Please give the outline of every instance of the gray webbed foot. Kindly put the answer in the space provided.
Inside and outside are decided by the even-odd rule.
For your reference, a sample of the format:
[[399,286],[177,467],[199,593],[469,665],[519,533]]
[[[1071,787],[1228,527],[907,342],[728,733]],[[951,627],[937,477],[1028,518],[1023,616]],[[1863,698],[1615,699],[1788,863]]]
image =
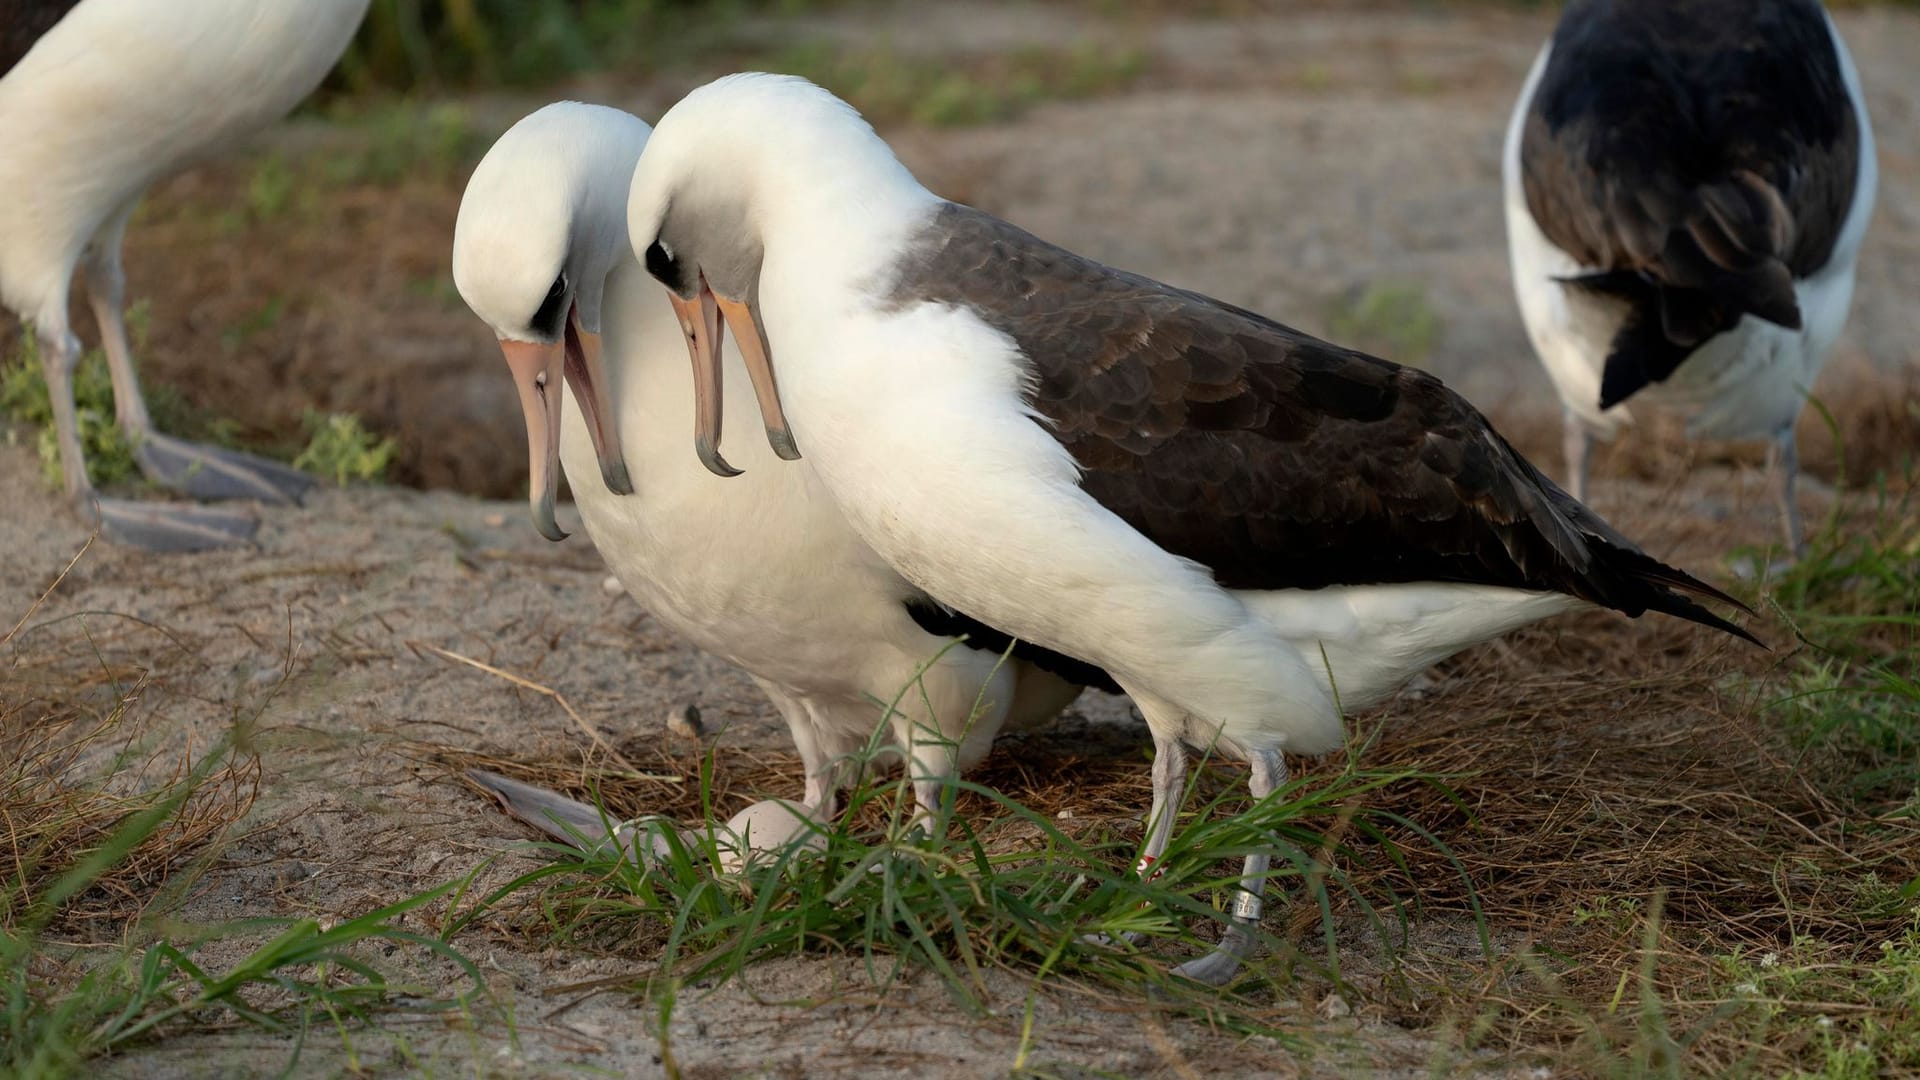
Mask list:
[[1254,944],[1254,923],[1245,923],[1237,920],[1229,925],[1219,944],[1211,952],[1173,968],[1172,974],[1211,986],[1224,986],[1236,973],[1247,956],[1251,954]]
[[143,472],[153,482],[198,499],[250,499],[283,504],[296,503],[316,482],[311,475],[262,457],[185,441],[152,431],[140,438],[135,453]]
[[[638,823],[610,821],[600,809],[547,790],[483,770],[468,769],[466,776],[491,794],[510,815],[571,846],[596,854],[616,843],[627,858],[642,866],[669,857],[672,849],[664,837]],[[643,853],[638,845],[644,836],[647,850]]]
[[174,503],[99,498],[90,501],[81,513],[100,527],[102,535],[114,543],[158,553],[191,552],[238,545],[250,540],[260,525],[256,517],[243,511]]

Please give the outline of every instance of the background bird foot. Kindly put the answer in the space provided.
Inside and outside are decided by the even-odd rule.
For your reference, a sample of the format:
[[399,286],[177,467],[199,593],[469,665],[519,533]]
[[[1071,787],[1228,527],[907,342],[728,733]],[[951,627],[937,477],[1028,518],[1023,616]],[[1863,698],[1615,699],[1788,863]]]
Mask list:
[[1208,954],[1175,967],[1171,974],[1212,986],[1223,986],[1233,977],[1252,948],[1254,940],[1252,926],[1236,922],[1229,925],[1220,943]]
[[89,502],[83,513],[112,543],[158,553],[192,552],[236,545],[249,541],[260,524],[254,516],[243,511],[182,504],[100,498]]
[[134,454],[144,474],[153,482],[198,499],[248,499],[287,504],[297,503],[316,481],[311,475],[266,458],[185,441],[151,431],[140,438]]

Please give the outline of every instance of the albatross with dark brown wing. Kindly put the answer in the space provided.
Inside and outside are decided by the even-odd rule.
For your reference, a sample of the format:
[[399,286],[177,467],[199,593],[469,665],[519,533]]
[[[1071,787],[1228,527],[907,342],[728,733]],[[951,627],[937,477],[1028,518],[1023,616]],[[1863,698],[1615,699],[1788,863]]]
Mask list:
[[1033,375],[1032,404],[1083,469],[1083,489],[1165,550],[1206,565],[1223,587],[1260,590],[1416,582],[1454,582],[1563,593],[1634,615],[1659,610],[1756,641],[1682,593],[1739,605],[1720,591],[1650,557],[1534,468],[1471,405],[1430,374],[1326,343],[1252,312],[1086,259],[975,209],[950,203],[937,214],[900,264],[891,299],[898,305],[929,302],[963,305],[1018,344]]

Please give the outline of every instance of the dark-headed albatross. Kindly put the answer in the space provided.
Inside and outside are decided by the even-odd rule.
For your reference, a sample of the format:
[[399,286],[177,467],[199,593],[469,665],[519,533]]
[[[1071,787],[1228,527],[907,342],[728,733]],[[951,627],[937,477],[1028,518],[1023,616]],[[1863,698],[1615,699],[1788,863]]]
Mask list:
[[1595,437],[1611,437],[1631,421],[1629,404],[1675,411],[1695,438],[1768,439],[1785,537],[1795,556],[1805,547],[1794,488],[1798,467],[1794,428],[1809,391],[1845,322],[1877,181],[1872,135],[1857,73],[1835,27],[1816,0],[1573,0],[1530,72],[1509,125],[1504,154],[1505,207],[1516,293],[1532,342],[1564,405],[1567,467],[1574,496],[1585,498],[1589,450]]
[[[1377,702],[1414,673],[1464,647],[1553,614],[1586,607],[1665,612],[1748,637],[1689,597],[1732,602],[1710,586],[1653,559],[1545,478],[1436,377],[1313,339],[1257,314],[1095,263],[924,189],[851,107],[802,79],[749,73],[698,88],[663,117],[634,175],[628,210],[634,252],[680,309],[696,367],[710,367],[720,323],[761,352],[759,399],[785,404],[780,444],[795,446],[868,546],[950,611],[1105,670],[1142,710],[1157,746],[1145,863],[1163,853],[1184,773],[1184,743],[1250,758],[1252,794],[1263,799],[1286,781],[1282,751],[1325,753],[1343,742],[1342,710]],[[1226,937],[1215,951],[1178,969],[1201,981],[1224,982],[1251,946],[1269,856],[1248,857]],[[701,415],[694,443],[717,471],[717,433]]]
[[142,469],[150,479],[196,498],[295,501],[312,482],[305,474],[263,459],[173,439],[154,430],[138,385],[123,317],[124,283],[119,250],[128,219],[142,194],[158,179],[281,118],[315,87],[346,48],[370,0],[306,0],[266,3],[255,0],[24,0],[6,5],[0,37],[0,297],[37,335],[53,410],[66,490],[81,512],[113,540],[155,550],[189,550],[236,542],[251,535],[258,523],[246,513],[188,505],[97,498],[86,472],[70,378],[81,351],[68,320],[70,283],[80,266],[111,371],[117,423],[132,441]]

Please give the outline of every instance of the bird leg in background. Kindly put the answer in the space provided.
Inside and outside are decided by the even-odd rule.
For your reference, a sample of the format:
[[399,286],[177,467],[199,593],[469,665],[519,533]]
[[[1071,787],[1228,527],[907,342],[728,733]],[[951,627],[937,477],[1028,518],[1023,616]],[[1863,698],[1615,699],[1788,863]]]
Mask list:
[[64,326],[38,335],[66,492],[87,524],[97,527],[112,542],[163,552],[198,550],[242,541],[251,536],[258,524],[248,515],[99,497],[89,479],[74,396],[73,373],[80,354],[79,344]]
[[[1232,977],[1253,948],[1263,909],[1263,894],[1271,855],[1263,852],[1246,856],[1241,879],[1231,906],[1231,920],[1219,944],[1208,954],[1175,968],[1172,973],[1210,985],[1223,985]],[[1256,805],[1286,783],[1287,775],[1284,759],[1278,751],[1260,751],[1252,754],[1249,788]]]
[[[133,446],[143,473],[155,483],[200,499],[246,498],[279,503],[295,503],[315,482],[308,474],[257,456],[205,446],[162,435],[154,430],[135,372],[124,316],[125,281],[119,250],[131,203],[96,238],[84,259],[90,306],[98,324],[113,383],[117,421]],[[235,516],[229,513],[216,515],[229,521]],[[176,546],[162,546],[158,550],[182,550]]]
[[65,489],[91,523],[98,520],[92,509],[94,491],[87,473],[74,398],[73,375],[80,353],[79,344],[63,326],[54,331],[39,333],[39,347],[55,430]]
[[1768,451],[1768,467],[1776,473],[1776,500],[1782,520],[1790,560],[1796,561],[1806,554],[1803,526],[1797,499],[1797,485],[1799,466],[1794,426],[1790,424],[1774,436]]
[[1593,437],[1582,422],[1569,410],[1563,410],[1563,445],[1568,491],[1575,499],[1584,503],[1587,499],[1589,461]]

